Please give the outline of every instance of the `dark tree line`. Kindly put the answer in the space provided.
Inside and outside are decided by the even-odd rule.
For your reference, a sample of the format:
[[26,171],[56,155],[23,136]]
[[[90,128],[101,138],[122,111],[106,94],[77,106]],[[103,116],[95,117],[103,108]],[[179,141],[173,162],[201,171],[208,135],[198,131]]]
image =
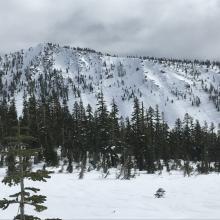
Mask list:
[[[201,125],[199,121],[193,119],[190,115],[186,114],[183,120],[177,119],[174,127],[170,128],[164,119],[164,115],[160,111],[158,107],[145,109],[143,103],[140,103],[138,99],[134,97],[134,103],[133,112],[130,118],[119,117],[119,111],[116,103],[112,99],[111,110],[108,110],[102,92],[98,96],[96,109],[93,110],[90,105],[84,106],[82,101],[75,102],[72,110],[69,109],[66,102],[61,104],[56,94],[47,100],[43,98],[39,101],[33,96],[28,99],[24,98],[23,107],[23,115],[18,119],[14,99],[9,106],[5,100],[0,103],[0,134],[1,150],[5,151],[6,146],[4,142],[5,137],[16,135],[13,128],[18,125],[18,120],[22,127],[26,127],[25,134],[31,136],[35,137],[36,141],[32,144],[32,148],[41,148],[42,150],[35,158],[35,163],[45,160],[46,164],[52,166],[57,166],[60,160],[66,161],[68,173],[73,171],[73,162],[79,163],[81,170],[80,178],[82,178],[88,162],[95,169],[103,169],[103,173],[107,173],[109,168],[116,167],[120,165],[123,169],[123,173],[129,178],[132,168],[136,168],[140,170],[145,170],[149,173],[153,173],[166,167],[167,171],[174,169],[183,169],[186,174],[190,174],[193,168],[192,164],[194,161],[194,168],[200,173],[207,173],[213,171],[220,172],[220,132],[215,128],[213,123],[209,126],[205,123]],[[13,169],[14,157],[6,157],[0,153],[0,166],[7,165],[9,172]],[[58,147],[61,153],[58,153]]]

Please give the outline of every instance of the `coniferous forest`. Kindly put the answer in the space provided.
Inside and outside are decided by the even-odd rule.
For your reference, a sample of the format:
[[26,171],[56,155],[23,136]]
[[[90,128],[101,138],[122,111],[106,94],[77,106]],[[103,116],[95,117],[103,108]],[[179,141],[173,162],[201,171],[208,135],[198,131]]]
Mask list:
[[[3,100],[0,105],[0,132],[1,152],[6,152],[8,145],[8,141],[6,137],[11,137],[16,136],[16,128],[19,124],[21,128],[20,134],[35,137],[28,146],[32,149],[42,149],[38,154],[34,156],[34,163],[45,162],[45,166],[57,166],[61,160],[67,165],[67,172],[73,172],[73,163],[78,163],[81,169],[80,178],[84,178],[83,177],[87,162],[95,169],[102,169],[104,173],[108,174],[108,169],[111,168],[121,166],[123,178],[128,179],[132,176],[131,170],[135,169],[140,170],[145,170],[149,173],[160,171],[165,168],[167,171],[179,169],[183,171],[185,175],[190,175],[191,172],[205,173],[214,172],[220,172],[220,132],[213,124],[209,125],[205,122],[202,124],[198,121],[193,119],[189,114],[185,114],[184,120],[176,119],[174,127],[169,127],[164,119],[164,115],[157,106],[147,108],[143,108],[144,104],[134,97],[133,112],[130,118],[119,117],[119,113],[118,108],[114,100],[112,100],[111,109],[107,108],[102,91],[98,96],[96,109],[92,109],[90,105],[85,106],[82,101],[75,102],[73,109],[70,110],[65,102],[61,103],[55,94],[49,99],[43,99],[38,100],[33,96],[29,98],[24,98],[23,105],[23,115],[18,119],[15,103],[13,99],[9,105]],[[15,159],[13,155],[6,155],[0,152],[0,166],[8,166],[8,172],[13,171],[15,164]]]

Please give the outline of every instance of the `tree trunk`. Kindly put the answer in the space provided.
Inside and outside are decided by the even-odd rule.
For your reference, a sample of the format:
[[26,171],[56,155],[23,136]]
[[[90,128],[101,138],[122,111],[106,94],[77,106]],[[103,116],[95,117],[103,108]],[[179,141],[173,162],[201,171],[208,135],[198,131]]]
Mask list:
[[[19,156],[20,170],[21,179],[20,184],[21,195],[20,206],[20,218],[21,220],[25,220],[24,209],[24,179],[23,174],[24,176],[23,171],[23,157],[21,156]],[[22,147],[21,148],[22,150]]]

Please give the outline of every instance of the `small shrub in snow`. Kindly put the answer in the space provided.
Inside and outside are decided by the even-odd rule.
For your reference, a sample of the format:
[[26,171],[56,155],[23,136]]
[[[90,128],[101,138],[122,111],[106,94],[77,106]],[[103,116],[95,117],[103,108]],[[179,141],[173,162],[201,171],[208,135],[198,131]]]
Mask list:
[[165,190],[163,188],[159,188],[154,195],[155,195],[156,198],[164,198],[165,194]]

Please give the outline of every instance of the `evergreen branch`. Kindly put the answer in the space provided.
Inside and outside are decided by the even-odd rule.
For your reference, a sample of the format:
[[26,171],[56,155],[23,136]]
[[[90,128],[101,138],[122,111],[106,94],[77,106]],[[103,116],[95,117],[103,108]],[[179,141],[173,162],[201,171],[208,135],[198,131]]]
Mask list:
[[26,187],[23,189],[28,190],[29,190],[35,193],[39,192],[40,190],[40,189],[32,187]]
[[39,152],[43,150],[40,148],[32,149],[24,148],[26,149],[21,149],[17,148],[19,149],[10,149],[6,152],[3,153],[6,155],[10,154],[18,156],[27,157],[38,155]]
[[24,177],[25,178],[26,178],[33,181],[41,181],[46,182],[46,179],[51,178],[49,174],[54,173],[50,171],[37,170],[36,172],[25,172]]
[[11,187],[13,185],[18,185],[19,184],[21,180],[21,176],[18,174],[12,174],[14,175],[7,176],[6,175],[2,181],[2,183],[6,184],[4,185],[9,185]]
[[[25,215],[25,220],[41,220],[41,219],[35,216],[29,215]],[[17,215],[14,219],[15,220],[20,220],[20,215],[21,214]]]
[[8,200],[5,198],[2,200],[0,200],[0,208],[4,210],[8,208],[10,204],[21,203],[19,201],[15,200]]
[[30,202],[25,202],[24,204],[28,205],[33,206],[35,207],[35,211],[40,212],[41,212],[47,209],[47,207],[42,205],[40,205]]
[[47,207],[42,205],[35,205],[35,209],[37,212],[41,212],[47,209]]
[[[12,195],[8,196],[10,197],[14,197],[19,198],[17,197],[21,196],[22,192],[17,192],[19,193],[16,193]],[[23,195],[26,196],[30,196],[30,193],[28,192],[23,192]]]
[[[35,181],[39,181],[46,182],[46,179],[50,178],[50,175],[48,175],[54,172],[49,171],[45,171],[39,170],[35,172],[30,172],[28,171],[24,172],[23,178],[24,178]],[[1,183],[5,183],[3,184],[11,186],[14,185],[18,185],[20,183],[21,179],[20,173],[18,172],[17,172],[14,174],[9,176],[5,176]]]
[[30,203],[30,202],[34,204],[43,204],[46,200],[47,197],[43,195],[33,195],[25,198],[25,202]]
[[24,204],[34,206],[36,211],[39,212],[41,212],[47,209],[47,207],[39,204],[43,204],[46,200],[46,196],[40,195],[34,195],[26,198],[25,199]]

